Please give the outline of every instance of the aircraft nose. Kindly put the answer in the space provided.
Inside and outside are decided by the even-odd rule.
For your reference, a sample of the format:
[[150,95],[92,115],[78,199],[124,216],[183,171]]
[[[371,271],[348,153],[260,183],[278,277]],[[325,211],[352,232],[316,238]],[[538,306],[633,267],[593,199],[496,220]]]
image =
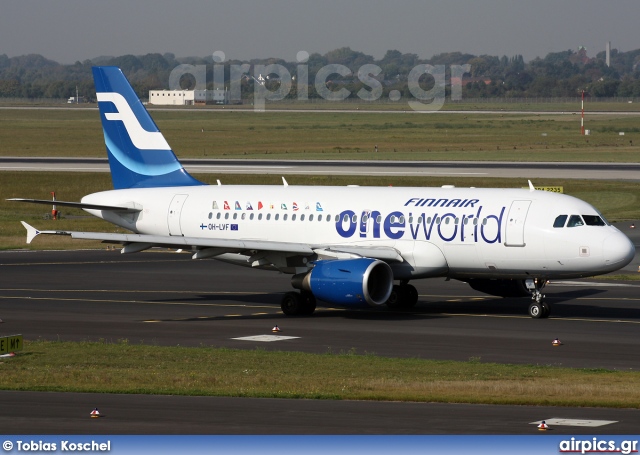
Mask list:
[[608,237],[604,240],[603,247],[604,257],[606,266],[615,266],[614,270],[620,269],[630,263],[635,258],[635,247],[634,245],[627,236],[621,233],[617,233]]

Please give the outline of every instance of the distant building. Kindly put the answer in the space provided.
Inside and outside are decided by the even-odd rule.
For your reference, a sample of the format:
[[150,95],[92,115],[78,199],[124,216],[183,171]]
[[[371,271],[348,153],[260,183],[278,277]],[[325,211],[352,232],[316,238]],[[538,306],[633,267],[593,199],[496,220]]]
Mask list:
[[229,100],[228,91],[224,90],[151,90],[149,93],[149,104],[158,105],[183,105],[206,104],[228,104]]
[[67,101],[68,104],[74,104],[85,103],[86,101],[84,97],[82,96],[76,96],[78,97],[72,96]]

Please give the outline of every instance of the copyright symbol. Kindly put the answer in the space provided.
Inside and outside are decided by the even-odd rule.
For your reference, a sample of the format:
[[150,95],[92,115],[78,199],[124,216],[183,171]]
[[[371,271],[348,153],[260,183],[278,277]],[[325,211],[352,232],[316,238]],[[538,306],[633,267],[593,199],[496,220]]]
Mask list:
[[3,449],[6,451],[11,451],[13,448],[13,443],[10,441],[4,441],[3,444]]

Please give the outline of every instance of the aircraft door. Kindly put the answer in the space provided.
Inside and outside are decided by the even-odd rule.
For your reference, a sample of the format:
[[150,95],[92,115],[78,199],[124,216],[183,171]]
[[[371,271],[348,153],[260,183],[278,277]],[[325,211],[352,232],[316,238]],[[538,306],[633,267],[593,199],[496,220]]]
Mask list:
[[184,194],[178,194],[173,197],[168,210],[168,215],[167,219],[169,232],[169,235],[174,236],[181,236],[182,234],[181,226],[180,222],[181,212],[184,204],[188,196]]
[[527,200],[522,200],[518,201],[513,201],[508,214],[507,221],[505,239],[505,246],[512,247],[523,247],[526,245],[524,239],[524,230],[525,222],[531,201]]

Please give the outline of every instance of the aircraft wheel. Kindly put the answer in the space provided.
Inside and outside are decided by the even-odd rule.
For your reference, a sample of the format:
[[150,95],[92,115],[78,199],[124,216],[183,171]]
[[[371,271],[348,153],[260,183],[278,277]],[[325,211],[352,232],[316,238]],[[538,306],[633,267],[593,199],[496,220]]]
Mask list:
[[544,313],[543,305],[542,304],[537,302],[534,302],[530,304],[528,311],[529,315],[533,318],[542,318]]
[[401,306],[404,308],[413,308],[417,304],[419,295],[417,289],[412,285],[407,284],[403,286],[404,288],[403,293],[404,291],[404,304]]
[[543,311],[542,318],[547,318],[550,316],[551,310],[550,306],[548,303],[544,302],[542,304]]
[[401,309],[402,305],[405,298],[404,293],[404,288],[399,285],[393,285],[392,290],[389,297],[386,302],[386,305],[391,309]]
[[314,295],[310,292],[306,291],[300,291],[300,295],[302,302],[302,312],[299,314],[306,315],[312,315],[316,308],[316,299]]
[[284,314],[290,316],[294,316],[298,315],[303,314],[304,303],[302,298],[300,294],[296,292],[286,292],[281,301],[281,308]]

